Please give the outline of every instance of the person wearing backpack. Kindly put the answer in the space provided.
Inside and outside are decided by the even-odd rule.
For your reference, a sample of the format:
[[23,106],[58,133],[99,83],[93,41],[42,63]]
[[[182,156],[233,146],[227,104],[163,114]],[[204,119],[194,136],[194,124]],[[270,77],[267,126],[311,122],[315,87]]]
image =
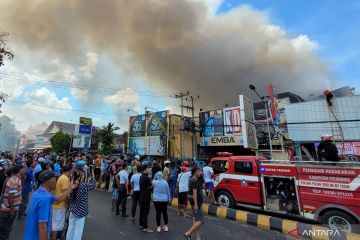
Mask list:
[[170,191],[171,202],[175,195],[176,190],[176,186],[177,182],[178,172],[176,167],[175,164],[171,164],[169,177],[168,179],[168,183]]

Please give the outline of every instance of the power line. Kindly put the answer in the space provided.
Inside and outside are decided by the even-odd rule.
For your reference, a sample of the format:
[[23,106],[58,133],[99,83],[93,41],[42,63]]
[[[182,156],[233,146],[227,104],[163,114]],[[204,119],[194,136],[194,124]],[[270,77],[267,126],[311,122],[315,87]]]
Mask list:
[[113,116],[124,117],[128,117],[131,115],[127,114],[120,114],[112,113],[100,112],[84,111],[86,110],[70,109],[62,108],[46,105],[37,104],[33,103],[29,103],[18,101],[13,100],[9,100],[6,102],[16,103],[13,105],[23,104],[30,105],[47,108],[52,109],[54,109],[64,111],[69,111],[85,113],[93,114]]
[[110,88],[96,86],[92,85],[88,85],[74,84],[75,85],[61,83],[53,81],[44,80],[40,81],[33,81],[28,78],[21,76],[10,76],[1,72],[0,75],[5,75],[6,79],[2,79],[2,81],[13,80],[11,81],[18,82],[28,84],[40,85],[45,86],[57,88],[67,89],[72,88],[89,91],[90,92],[109,93],[113,94],[128,95],[140,95],[144,96],[163,97],[175,97],[175,93],[167,92],[164,91],[154,92],[143,90],[124,89]]

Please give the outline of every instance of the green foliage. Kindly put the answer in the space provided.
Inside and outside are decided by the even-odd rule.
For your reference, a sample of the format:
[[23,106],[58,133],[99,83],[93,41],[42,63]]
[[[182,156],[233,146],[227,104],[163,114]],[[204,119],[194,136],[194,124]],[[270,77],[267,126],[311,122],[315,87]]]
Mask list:
[[65,151],[66,152],[69,150],[71,142],[71,136],[60,131],[59,131],[50,138],[51,145],[52,147],[52,151],[57,154]]
[[114,127],[114,124],[110,123],[109,122],[108,126],[104,126],[99,132],[98,134],[99,140],[102,143],[100,151],[100,154],[102,154],[106,155],[111,154],[114,149],[114,143],[115,135],[114,131],[118,130],[120,128],[118,127]]

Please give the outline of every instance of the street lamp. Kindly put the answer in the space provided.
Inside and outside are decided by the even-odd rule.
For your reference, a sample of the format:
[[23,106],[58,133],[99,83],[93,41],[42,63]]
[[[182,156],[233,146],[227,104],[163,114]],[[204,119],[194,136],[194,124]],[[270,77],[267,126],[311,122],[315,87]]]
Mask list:
[[268,132],[269,145],[270,149],[270,154],[272,160],[273,158],[273,151],[271,138],[270,125],[268,119],[269,119],[268,110],[268,103],[264,101],[264,99],[265,97],[260,95],[256,90],[255,86],[253,85],[249,85],[249,87],[252,91],[256,92],[255,93],[260,99],[263,104],[265,104],[266,120]]

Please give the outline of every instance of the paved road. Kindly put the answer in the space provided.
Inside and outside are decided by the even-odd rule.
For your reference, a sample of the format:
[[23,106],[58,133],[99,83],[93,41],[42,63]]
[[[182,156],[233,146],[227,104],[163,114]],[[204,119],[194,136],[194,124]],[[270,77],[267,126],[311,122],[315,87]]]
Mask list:
[[[119,216],[115,216],[110,209],[110,201],[111,197],[109,193],[102,192],[95,189],[90,195],[90,215],[87,217],[84,231],[83,240],[122,239],[140,239],[153,240],[151,239],[181,240],[185,239],[182,234],[191,226],[191,218],[187,217],[186,218],[178,216],[175,209],[169,207],[169,227],[170,231],[167,233],[143,233],[137,229],[138,223],[138,218],[135,219],[135,223],[132,223],[129,218],[124,219]],[[202,235],[205,240],[218,240],[222,239],[231,240],[251,240],[255,239],[260,240],[277,240],[288,239],[285,235],[271,231],[263,230],[249,225],[245,225],[226,220],[219,219],[211,217],[206,217],[206,221],[201,230]],[[24,230],[25,220],[20,220],[15,223],[10,240],[21,240]],[[150,212],[149,221],[149,225],[154,231],[156,227],[154,212],[156,211],[152,208]],[[131,204],[128,201],[128,210]]]

